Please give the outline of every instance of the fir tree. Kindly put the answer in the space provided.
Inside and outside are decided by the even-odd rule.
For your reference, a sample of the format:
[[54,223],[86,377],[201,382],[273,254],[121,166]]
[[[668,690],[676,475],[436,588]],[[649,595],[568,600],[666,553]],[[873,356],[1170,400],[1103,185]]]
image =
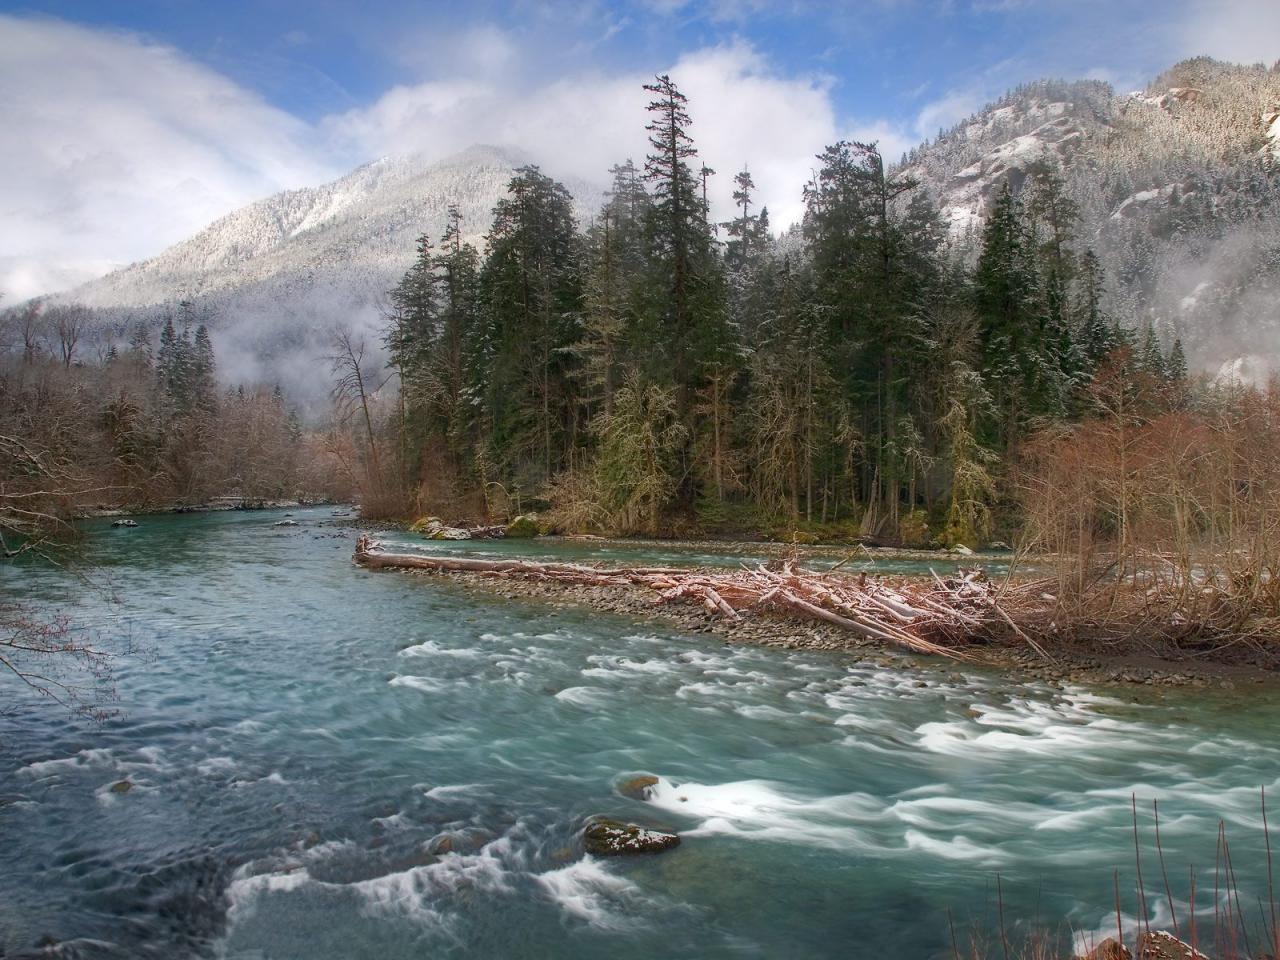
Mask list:
[[573,389],[572,346],[580,340],[583,290],[578,243],[570,196],[563,186],[542,174],[535,166],[518,169],[508,188],[510,195],[497,203],[489,238],[490,252],[478,278],[483,309],[481,340],[488,354],[476,386],[488,422],[490,454],[494,462],[521,465],[544,481],[569,462],[582,411]]
[[1175,337],[1169,356],[1165,365],[1167,378],[1172,384],[1184,384],[1188,377],[1188,366],[1181,338]]

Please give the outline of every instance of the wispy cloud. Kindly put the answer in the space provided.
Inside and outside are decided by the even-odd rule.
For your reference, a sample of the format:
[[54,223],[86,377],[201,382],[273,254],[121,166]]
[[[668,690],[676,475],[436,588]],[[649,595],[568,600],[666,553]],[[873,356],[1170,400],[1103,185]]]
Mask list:
[[0,289],[10,301],[98,275],[115,264],[147,256],[256,196],[328,178],[336,168],[315,157],[313,132],[306,125],[176,51],[127,34],[90,30],[55,20],[0,17],[0,129],[6,130],[6,145],[0,157]]

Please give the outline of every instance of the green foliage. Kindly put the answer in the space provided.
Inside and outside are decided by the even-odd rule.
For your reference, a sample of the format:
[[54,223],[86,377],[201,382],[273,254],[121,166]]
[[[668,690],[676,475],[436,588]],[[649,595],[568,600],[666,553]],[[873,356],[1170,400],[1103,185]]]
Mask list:
[[903,514],[899,521],[898,532],[898,537],[904,547],[924,548],[929,545],[931,538],[927,511],[920,509],[915,509]]
[[686,437],[685,428],[678,420],[674,390],[631,376],[618,392],[611,416],[601,415],[592,426],[599,439],[593,472],[598,501],[612,528],[626,532],[658,533],[663,509],[676,491],[675,457]]
[[539,536],[541,532],[539,523],[535,517],[526,514],[515,517],[506,527],[504,535],[508,538],[530,538]]
[[[579,231],[567,190],[531,166],[517,171],[493,213],[484,260],[463,243],[455,214],[437,252],[423,239],[414,265],[394,292],[388,344],[401,375],[403,452],[440,450],[456,484],[546,494],[556,529],[656,532],[695,522],[705,529],[896,538],[921,546],[930,539],[930,516],[946,542],[975,544],[987,535],[1002,495],[1001,456],[1045,421],[1083,415],[1089,409],[1086,388],[1096,368],[1124,344],[1124,334],[1102,309],[1106,279],[1093,252],[1081,249],[1074,232],[1079,219],[1058,169],[1046,166],[997,195],[977,250],[949,248],[938,212],[914,179],[888,167],[875,143],[839,142],[825,149],[804,192],[805,212],[800,231],[775,240],[747,168],[733,177],[733,216],[713,227],[705,200],[709,169],[698,155],[688,100],[669,75],[647,83],[649,148],[642,169],[629,160],[614,166],[605,206]],[[419,457],[413,467],[423,478],[432,469]]]

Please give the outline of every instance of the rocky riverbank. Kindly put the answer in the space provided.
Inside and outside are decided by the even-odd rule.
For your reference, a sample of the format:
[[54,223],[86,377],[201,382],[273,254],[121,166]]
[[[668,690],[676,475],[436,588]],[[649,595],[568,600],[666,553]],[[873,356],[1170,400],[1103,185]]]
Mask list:
[[[416,574],[442,578],[467,589],[512,600],[535,601],[560,609],[590,609],[662,623],[680,631],[712,635],[731,643],[746,643],[776,648],[836,651],[858,661],[870,660],[900,669],[920,668],[926,658],[901,652],[822,623],[801,621],[783,616],[760,615],[733,622],[691,605],[657,604],[652,591],[632,586],[615,585],[606,587],[511,577],[496,577],[462,573],[412,571]],[[1145,652],[1091,647],[1053,650],[1051,662],[1025,646],[991,645],[967,647],[966,652],[976,663],[1054,685],[1066,683],[1113,684],[1152,687],[1184,686],[1230,690],[1275,683],[1276,675],[1253,666],[1217,661],[1207,658],[1168,660]]]

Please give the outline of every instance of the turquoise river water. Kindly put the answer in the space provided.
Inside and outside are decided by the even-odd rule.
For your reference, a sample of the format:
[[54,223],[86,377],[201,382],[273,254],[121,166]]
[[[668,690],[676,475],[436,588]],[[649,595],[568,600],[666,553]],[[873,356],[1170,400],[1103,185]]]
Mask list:
[[[927,662],[912,670],[827,654],[740,647],[630,619],[486,597],[431,578],[358,569],[350,561],[355,531],[333,527],[329,509],[296,511],[297,527],[273,527],[281,513],[231,513],[145,518],[131,531],[96,525],[88,538],[90,581],[31,565],[0,570],[2,594],[60,609],[107,641],[129,640],[116,665],[121,715],[100,725],[15,698],[16,688],[0,681],[0,957],[19,957],[57,940],[65,957],[389,958],[950,957],[949,909],[962,936],[998,930],[997,875],[1010,935],[1036,922],[1083,932],[1113,929],[1112,870],[1119,868],[1126,923],[1136,913],[1130,795],[1142,806],[1149,908],[1158,923],[1169,913],[1148,833],[1150,800],[1159,799],[1165,860],[1179,911],[1185,910],[1189,864],[1197,867],[1201,909],[1210,910],[1216,822],[1225,818],[1244,903],[1252,915],[1265,873],[1258,788],[1280,786],[1279,705],[1254,689],[1198,693],[1026,685],[992,673]],[[684,843],[663,855],[603,860],[583,855],[578,831],[596,813],[680,831]],[[629,554],[615,545],[433,544],[430,549],[513,551],[620,561]],[[621,797],[616,783],[643,772],[662,778],[647,801]],[[644,547],[645,561],[708,562],[716,558]]]

